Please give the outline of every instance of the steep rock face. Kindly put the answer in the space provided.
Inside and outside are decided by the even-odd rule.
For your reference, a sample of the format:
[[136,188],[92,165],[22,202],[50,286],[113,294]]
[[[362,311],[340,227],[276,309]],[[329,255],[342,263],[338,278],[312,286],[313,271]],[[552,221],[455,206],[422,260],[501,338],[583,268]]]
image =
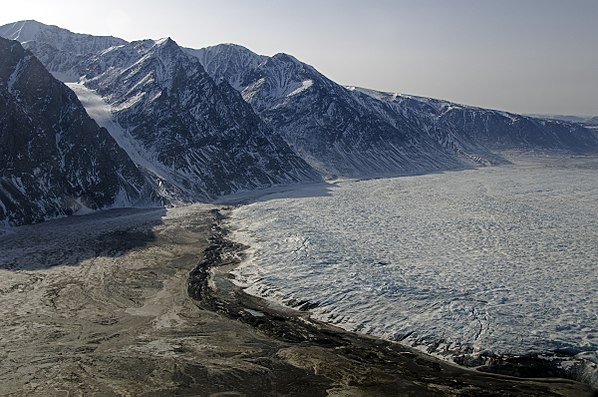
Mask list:
[[421,120],[431,128],[451,133],[456,136],[464,136],[472,141],[480,143],[484,146],[494,150],[517,149],[527,149],[556,150],[576,152],[592,151],[598,149],[598,142],[592,132],[577,123],[555,120],[543,119],[511,113],[461,105],[441,100],[405,95],[380,92],[361,88],[349,87],[352,91],[362,93],[387,104],[390,108],[412,120]]
[[0,223],[15,225],[38,222],[50,218],[71,214],[85,207],[93,209],[133,205],[148,197],[146,181],[125,153],[105,130],[101,128],[89,117],[73,92],[49,74],[37,58],[15,41],[0,38]]
[[262,63],[268,60],[268,57],[259,55],[252,52],[241,46],[233,44],[227,44],[197,49],[184,48],[188,54],[198,58],[202,64],[207,73],[214,77],[216,81],[225,80],[234,88],[240,92],[244,86],[244,82],[241,79],[243,75],[242,71],[247,71],[255,69]]
[[253,58],[249,50],[236,46],[226,49],[228,44],[204,49],[199,59],[206,64],[228,65],[227,74],[221,75],[215,70],[214,78],[229,78],[241,91],[243,97],[273,129],[277,132],[304,158],[313,166],[325,174],[348,176],[377,176],[420,172],[451,168],[459,168],[477,163],[478,157],[462,155],[449,145],[442,145],[415,124],[398,113],[393,118],[383,117],[373,104],[374,100],[366,95],[358,95],[331,81],[311,67],[286,54],[278,54],[268,58],[261,57],[249,67],[240,60]]
[[27,49],[31,50],[45,67],[57,77],[62,80],[75,81],[80,73],[79,66],[84,59],[90,55],[113,46],[123,45],[127,42],[118,38],[107,36],[96,36],[74,33],[56,26],[45,25],[36,21],[28,20],[5,25],[0,27],[0,37],[18,41]]
[[115,118],[123,129],[123,138],[131,144],[123,146],[138,148],[132,158],[142,158],[145,164],[150,163],[149,169],[161,182],[171,199],[184,201],[211,198],[228,193],[279,184],[318,180],[319,176],[277,136],[273,134],[235,90],[225,82],[215,83],[196,58],[188,55],[171,39],[146,40],[108,49],[97,54],[84,64],[85,85],[99,93],[112,108]]

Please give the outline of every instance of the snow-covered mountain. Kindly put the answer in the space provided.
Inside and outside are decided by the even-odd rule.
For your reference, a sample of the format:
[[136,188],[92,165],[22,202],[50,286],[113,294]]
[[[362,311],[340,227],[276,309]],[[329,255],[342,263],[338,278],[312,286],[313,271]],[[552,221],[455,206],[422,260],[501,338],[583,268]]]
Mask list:
[[160,179],[168,191],[178,192],[178,199],[187,200],[207,199],[232,192],[280,184],[317,180],[319,176],[277,136],[273,134],[235,90],[225,82],[216,83],[205,71],[197,58],[188,55],[171,39],[137,41],[101,51],[84,64],[85,85],[94,90],[111,106],[115,118],[122,128],[121,139],[125,148],[137,148],[129,152],[134,159],[142,158],[141,166],[150,163],[146,168]]
[[437,131],[450,132],[455,136],[466,137],[470,140],[479,143],[492,150],[519,149],[540,149],[579,152],[589,151],[598,149],[598,141],[591,131],[577,123],[562,120],[540,119],[533,117],[506,112],[461,105],[447,101],[394,93],[388,93],[354,87],[348,87],[351,91],[363,93],[385,103],[392,109],[400,113],[409,119],[421,121]]
[[[310,164],[324,174],[348,176],[368,176],[391,175],[470,166],[484,160],[475,153],[458,153],[452,143],[444,145],[398,113],[391,118],[381,116],[374,100],[366,95],[356,94],[330,80],[311,67],[286,54],[278,54],[271,57],[261,57],[240,46],[220,45],[192,52],[206,65],[228,65],[227,74],[221,74],[222,66],[213,69],[213,78],[226,78],[241,91],[243,97],[274,130],[279,134]],[[473,145],[468,143],[457,149],[463,149]],[[245,59],[254,60],[248,66]]]
[[[215,82],[206,72],[197,58],[189,55],[171,39],[147,40],[128,43],[118,39],[113,43],[101,37],[96,43],[92,36],[78,35],[60,29],[60,35],[36,35],[27,44],[36,55],[66,81],[81,81],[70,85],[96,120],[108,130],[135,163],[155,181],[161,195],[171,202],[205,200],[229,193],[280,184],[319,180],[320,176],[263,123],[253,110],[227,82]],[[63,46],[62,42],[73,43],[80,39],[80,48],[68,50],[75,55],[63,59],[51,58],[45,49]]]
[[[243,47],[224,44],[190,52],[198,57],[204,65],[218,65],[207,69],[214,77],[226,79],[242,93],[244,99],[305,159],[321,171],[350,176],[375,175],[425,171],[479,164],[498,163],[503,161],[495,149],[552,149],[576,151],[596,150],[598,143],[594,133],[575,124],[536,119],[509,113],[459,105],[439,100],[379,92],[351,87],[342,87],[323,76],[313,68],[286,54],[278,54],[271,57],[260,56]],[[220,72],[226,67],[226,73]]]
[[235,90],[241,91],[245,83],[240,79],[244,76],[239,71],[256,69],[262,63],[268,60],[268,57],[256,54],[240,46],[233,44],[215,46],[199,49],[195,49],[185,48],[184,50],[189,54],[198,58],[207,72],[217,80],[227,80]]
[[73,92],[53,77],[34,56],[17,42],[0,38],[0,225],[17,225],[37,222],[50,218],[72,214],[82,209],[94,209],[141,204],[151,204],[152,195],[145,179],[123,150],[119,147],[105,129],[101,128],[89,117]]
[[125,40],[109,36],[96,36],[74,33],[68,30],[55,26],[47,25],[32,20],[28,20],[0,26],[0,37],[18,41],[27,49],[33,52],[49,71],[62,81],[76,81],[80,73],[78,67],[83,60],[90,55],[109,47],[126,44]]

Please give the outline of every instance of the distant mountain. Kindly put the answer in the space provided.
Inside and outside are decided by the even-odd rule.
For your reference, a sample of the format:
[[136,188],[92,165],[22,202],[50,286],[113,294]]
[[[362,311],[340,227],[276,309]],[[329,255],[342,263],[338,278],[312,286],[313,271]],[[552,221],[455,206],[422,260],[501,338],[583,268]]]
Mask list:
[[53,77],[34,56],[17,42],[0,38],[0,224],[15,225],[38,222],[54,217],[72,214],[83,209],[95,209],[143,204],[152,204],[149,186],[134,164],[112,138],[105,129],[101,128],[89,117],[73,92]]
[[441,141],[424,128],[396,112],[391,115],[384,106],[369,96],[348,90],[330,80],[311,67],[286,54],[278,54],[271,57],[259,56],[240,46],[221,45],[204,49],[188,51],[200,59],[215,79],[225,79],[240,91],[243,97],[269,125],[285,139],[297,153],[322,173],[354,177],[392,175],[452,168],[460,168],[498,160],[498,158],[472,142],[466,140],[448,139]]
[[590,116],[566,115],[542,114],[529,114],[528,116],[535,118],[544,119],[563,121],[567,122],[576,123],[580,123],[584,124],[589,121],[593,118]]
[[262,118],[314,167],[325,173],[349,176],[373,176],[427,171],[485,164],[499,163],[504,161],[495,150],[510,149],[553,149],[574,151],[597,150],[598,142],[594,134],[575,124],[536,119],[510,113],[465,106],[443,101],[396,94],[391,94],[353,87],[343,87],[331,81],[311,67],[286,54],[278,54],[271,57],[260,56],[241,46],[225,44],[198,50],[187,50],[200,60],[215,79],[225,79],[242,94]]
[[18,41],[27,49],[33,52],[49,71],[62,81],[76,81],[80,75],[79,65],[90,55],[111,47],[126,44],[125,40],[109,36],[95,36],[84,34],[78,34],[56,26],[47,25],[31,20],[27,20],[5,25],[0,27],[0,37]]
[[585,120],[584,124],[592,126],[598,126],[598,116]]
[[350,87],[349,89],[364,93],[378,100],[388,104],[409,119],[423,121],[423,124],[440,131],[450,131],[455,136],[464,137],[492,150],[529,149],[555,150],[577,152],[594,151],[598,150],[598,141],[593,133],[579,124],[557,120],[543,119],[506,112],[461,105],[446,101],[407,95],[380,92],[361,88]]

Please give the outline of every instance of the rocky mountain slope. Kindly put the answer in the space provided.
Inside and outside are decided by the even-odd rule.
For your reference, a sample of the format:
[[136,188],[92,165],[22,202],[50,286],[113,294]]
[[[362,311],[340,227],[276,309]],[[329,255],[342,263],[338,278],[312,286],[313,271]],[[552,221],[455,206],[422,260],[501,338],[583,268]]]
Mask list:
[[105,130],[101,128],[89,117],[73,92],[53,77],[34,56],[17,42],[0,38],[0,224],[13,225],[38,222],[48,218],[72,214],[85,208],[96,209],[121,206],[130,206],[140,203],[149,204],[151,199],[145,179],[125,153]]
[[479,164],[498,163],[504,160],[494,150],[511,149],[535,150],[540,149],[577,151],[596,150],[598,141],[591,131],[571,123],[543,120],[497,111],[459,105],[444,101],[378,92],[352,87],[342,87],[323,76],[313,68],[286,54],[278,54],[271,57],[260,56],[242,47],[225,44],[198,50],[190,50],[207,68],[214,78],[228,80],[267,122],[286,139],[292,147],[318,169],[349,176],[376,175],[387,173],[417,172]]
[[240,46],[233,44],[226,44],[200,49],[196,49],[184,48],[184,51],[193,56],[198,58],[207,72],[218,80],[226,80],[234,88],[239,91],[243,90],[244,84],[242,71],[255,69],[262,63],[268,60],[268,57],[256,54]]
[[[59,76],[75,73],[82,84],[93,92],[75,88],[77,94],[97,94],[108,107],[107,113],[112,115],[114,122],[102,123],[140,168],[155,181],[161,195],[171,202],[185,202],[210,199],[229,193],[280,184],[320,180],[319,175],[289,148],[287,144],[267,127],[238,93],[225,82],[215,82],[205,71],[198,59],[187,54],[171,39],[147,40],[128,43],[72,34],[59,29],[55,34],[35,35],[33,41],[27,42],[31,49],[43,61],[48,60],[48,67],[60,72]],[[82,43],[72,53],[85,55],[72,57],[63,63],[54,63],[44,49],[61,48],[80,39]],[[117,44],[90,54],[91,50],[103,47],[110,44]]]
[[533,117],[506,112],[461,105],[447,101],[393,93],[388,93],[354,87],[347,87],[353,91],[365,94],[388,105],[391,109],[402,114],[409,119],[422,121],[433,129],[441,131],[450,131],[455,135],[467,138],[493,150],[524,149],[535,149],[554,150],[578,152],[590,151],[598,149],[598,142],[591,132],[578,123],[561,120],[541,119]]
[[[278,54],[271,57],[261,57],[240,46],[220,45],[192,52],[212,71],[214,79],[227,79],[235,87],[240,90],[243,97],[270,126],[276,131],[304,158],[314,167],[325,174],[359,177],[400,174],[469,166],[486,161],[477,154],[484,149],[468,150],[477,146],[472,142],[440,142],[415,123],[396,113],[391,117],[382,116],[375,100],[367,96],[352,92],[330,80],[311,67],[286,54]],[[237,66],[233,73],[231,66]]]
[[152,165],[149,171],[161,179],[161,183],[172,186],[166,191],[175,192],[182,201],[211,198],[232,192],[268,186],[275,184],[317,180],[319,176],[301,159],[295,155],[284,141],[270,131],[246,102],[226,82],[216,83],[205,71],[197,59],[189,56],[171,39],[149,40],[135,42],[98,53],[84,64],[85,85],[94,90],[111,106],[114,116],[123,130],[124,139],[138,148],[133,158],[141,157]]

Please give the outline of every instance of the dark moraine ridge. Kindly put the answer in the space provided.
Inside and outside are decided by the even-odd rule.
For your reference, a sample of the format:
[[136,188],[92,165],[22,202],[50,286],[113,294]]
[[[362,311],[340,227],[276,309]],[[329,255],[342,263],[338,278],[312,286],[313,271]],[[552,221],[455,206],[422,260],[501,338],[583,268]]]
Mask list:
[[[324,376],[334,379],[335,362],[351,362],[353,374],[357,379],[365,373],[375,373],[365,388],[363,380],[354,382],[355,389],[370,395],[398,395],[523,396],[550,395],[597,396],[598,392],[592,390],[590,386],[576,381],[557,378],[564,375],[547,366],[545,361],[527,357],[516,360],[494,360],[491,365],[481,368],[483,372],[457,366],[437,359],[396,343],[349,332],[309,318],[308,312],[288,309],[247,294],[232,283],[229,272],[243,259],[243,251],[248,248],[227,238],[229,231],[220,225],[225,216],[218,210],[213,210],[214,221],[208,247],[205,251],[204,258],[190,274],[188,282],[188,293],[202,307],[251,325],[267,335],[296,346],[301,358],[296,360],[314,371],[314,376]],[[328,370],[321,370],[328,365]]]

